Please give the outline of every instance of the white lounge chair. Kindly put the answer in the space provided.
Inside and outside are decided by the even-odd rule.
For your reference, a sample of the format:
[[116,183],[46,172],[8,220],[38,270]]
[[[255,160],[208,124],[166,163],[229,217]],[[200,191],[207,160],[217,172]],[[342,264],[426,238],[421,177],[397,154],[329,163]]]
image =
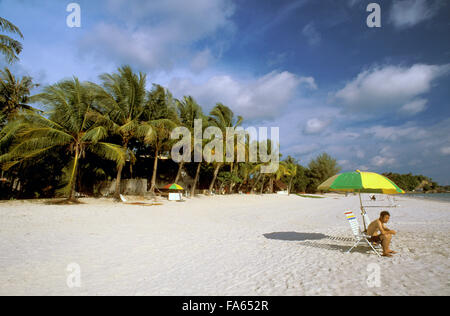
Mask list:
[[[363,215],[363,219],[365,223],[365,229],[364,234],[368,235],[367,234],[367,229],[371,222],[371,221],[367,213],[365,212]],[[380,243],[373,243],[372,241],[372,245],[373,245],[375,249],[382,249],[382,247]],[[367,237],[370,238],[370,236]]]
[[363,218],[365,225],[364,224],[365,228],[364,226],[365,229],[364,233],[368,232],[367,231],[367,229],[371,222],[369,217],[367,213],[365,212],[364,211]]
[[356,217],[353,212],[350,211],[345,213],[347,219],[351,227],[353,235],[355,239],[355,244],[346,252],[349,253],[362,242],[366,242],[375,253],[380,257],[382,257],[380,255],[369,240],[370,236],[366,235],[366,233],[362,232],[359,225]]

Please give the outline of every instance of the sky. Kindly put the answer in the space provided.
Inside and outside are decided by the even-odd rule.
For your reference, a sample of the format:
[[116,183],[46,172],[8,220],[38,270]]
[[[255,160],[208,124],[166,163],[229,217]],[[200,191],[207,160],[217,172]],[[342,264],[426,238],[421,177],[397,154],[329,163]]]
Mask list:
[[[450,28],[450,2],[437,0],[276,0],[98,0],[94,1],[34,0],[0,0],[0,15],[19,27],[24,36],[20,61],[9,67],[18,75],[29,75],[42,85],[52,84],[62,79],[74,77],[99,83],[98,76],[127,64],[147,75],[149,89],[154,82],[167,88],[178,98],[191,94],[207,113],[219,101],[245,118],[245,126],[279,127],[282,157],[291,155],[304,165],[319,154],[326,152],[337,159],[343,171],[359,170],[421,174],[431,177],[442,185],[450,185],[450,43],[448,35]],[[370,13],[365,10],[370,2],[379,3],[381,10],[381,28],[368,28],[366,21]],[[68,27],[66,8],[72,2],[79,4],[81,11],[81,27]],[[7,65],[0,58],[0,68]]]

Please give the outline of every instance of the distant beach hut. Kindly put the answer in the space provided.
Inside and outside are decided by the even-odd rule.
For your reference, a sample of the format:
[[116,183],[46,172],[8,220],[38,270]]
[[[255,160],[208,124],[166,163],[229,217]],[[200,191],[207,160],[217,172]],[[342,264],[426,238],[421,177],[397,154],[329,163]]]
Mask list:
[[332,177],[327,180],[320,185],[319,184],[318,190],[325,191],[357,192],[359,194],[361,213],[362,217],[363,215],[364,230],[366,230],[366,225],[371,223],[365,223],[364,216],[366,212],[362,203],[361,193],[371,193],[394,194],[404,194],[405,192],[389,179],[379,174],[371,172],[362,172],[359,170],[356,171],[339,174]]

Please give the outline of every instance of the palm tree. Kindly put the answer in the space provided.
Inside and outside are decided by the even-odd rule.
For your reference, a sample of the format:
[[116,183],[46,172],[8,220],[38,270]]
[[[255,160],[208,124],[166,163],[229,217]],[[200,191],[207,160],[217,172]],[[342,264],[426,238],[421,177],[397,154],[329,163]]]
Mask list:
[[32,77],[25,76],[20,79],[18,79],[12,74],[8,68],[3,69],[5,70],[0,70],[0,112],[2,112],[6,119],[11,119],[15,115],[22,109],[35,110],[28,104],[31,100],[30,99],[31,90],[40,85],[32,83]]
[[175,102],[170,92],[159,85],[154,85],[154,88],[149,92],[143,115],[145,121],[141,123],[138,129],[138,134],[143,136],[144,139],[144,143],[152,145],[155,153],[153,170],[151,182],[150,192],[154,193],[156,186],[157,168],[159,156],[162,152],[168,150],[172,141],[170,137],[172,129],[176,127],[178,122],[175,106]]
[[[18,60],[18,56],[22,50],[22,44],[18,41],[17,41],[10,37],[4,34],[0,34],[0,52],[5,56],[8,63],[12,63]],[[23,36],[21,32],[18,27],[17,27],[9,21],[5,19],[0,17],[0,32],[4,33],[8,33],[12,34],[17,35],[23,40]]]
[[26,109],[20,114],[2,130],[2,137],[0,143],[14,138],[15,141],[9,151],[0,157],[0,163],[4,163],[4,170],[23,162],[31,161],[49,152],[64,149],[68,151],[72,157],[66,170],[67,184],[63,191],[68,195],[68,201],[72,202],[76,201],[75,192],[80,158],[81,160],[87,151],[91,152],[103,158],[114,161],[119,165],[124,163],[125,153],[121,146],[101,141],[107,136],[107,129],[103,126],[94,124],[93,118],[97,117],[94,104],[95,100],[95,90],[87,83],[82,83],[75,77],[73,80],[67,80],[45,88],[43,93],[35,97],[48,109],[47,117]]
[[282,163],[284,171],[284,175],[289,177],[288,191],[288,195],[290,195],[290,191],[291,193],[293,179],[297,176],[298,170],[298,165],[296,161],[292,157],[288,156],[288,158],[283,162]]
[[[181,125],[187,128],[191,133],[191,137],[194,137],[194,126],[195,120],[200,119],[205,121],[205,117],[204,117],[202,109],[191,96],[186,96],[181,100],[176,100],[179,120]],[[182,160],[179,164],[178,171],[174,182],[177,183],[180,178],[183,167],[185,162]],[[191,147],[193,151],[193,145]],[[191,145],[193,142],[191,140]]]
[[[104,74],[100,76],[103,87],[99,87],[97,95],[99,101],[102,107],[102,114],[98,113],[99,118],[98,121],[109,128],[114,135],[118,135],[121,140],[121,145],[131,163],[135,162],[135,157],[132,150],[128,147],[131,140],[143,135],[138,135],[140,120],[142,116],[144,109],[146,91],[145,87],[146,83],[146,75],[142,73],[134,74],[130,66],[125,66],[118,69],[118,73],[110,74]],[[120,185],[124,164],[118,164],[115,188],[115,199],[120,201]]]
[[[271,173],[266,173],[262,172],[262,168],[267,168],[272,162],[266,162],[258,161],[256,164],[255,162],[252,172],[255,176],[258,175],[255,180],[252,187],[251,192],[253,192],[261,179],[262,179],[261,187],[260,191],[261,195],[263,193],[265,184],[267,177],[269,177],[270,191],[273,194],[273,181],[275,177],[278,180],[279,175],[284,175],[284,166],[281,164],[279,164],[279,168],[275,172]],[[269,151],[269,155],[272,150],[272,143],[270,139],[267,139],[257,143],[258,148],[262,147]]]
[[242,162],[244,163],[239,163],[238,168],[238,175],[242,180],[240,184],[239,183],[238,191],[240,191],[243,185],[248,183],[250,176],[252,173],[253,167],[253,163],[247,162]]
[[0,112],[0,132],[1,130],[2,129],[4,124],[6,120],[6,115],[4,113]]
[[[215,126],[221,129],[223,135],[226,135],[226,129],[229,127],[235,128],[241,125],[244,119],[240,116],[234,119],[234,114],[230,108],[220,103],[217,103],[210,113],[209,121],[212,126]],[[220,169],[224,162],[215,162],[215,168],[213,178],[210,184],[209,191],[212,192],[218,173]],[[224,136],[224,144],[227,142]],[[233,168],[231,165],[231,169]]]

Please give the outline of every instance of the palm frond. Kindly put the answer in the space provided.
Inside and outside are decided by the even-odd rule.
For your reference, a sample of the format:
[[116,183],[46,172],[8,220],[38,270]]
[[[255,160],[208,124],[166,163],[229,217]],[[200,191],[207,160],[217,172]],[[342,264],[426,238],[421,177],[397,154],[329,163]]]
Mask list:
[[21,52],[23,48],[21,43],[5,35],[0,34],[0,52],[5,56],[8,63],[11,63],[18,60],[17,54],[18,56]]
[[98,126],[89,130],[82,136],[81,140],[84,142],[88,142],[97,143],[107,137],[108,133],[106,128],[103,126]]
[[117,165],[121,165],[125,164],[126,156],[126,151],[120,146],[115,144],[102,142],[98,142],[98,143],[90,145],[89,148],[90,151],[99,156],[108,160],[114,161]]
[[5,32],[11,33],[12,34],[16,34],[23,38],[23,34],[21,32],[19,28],[9,21],[7,19],[0,17],[0,31]]

